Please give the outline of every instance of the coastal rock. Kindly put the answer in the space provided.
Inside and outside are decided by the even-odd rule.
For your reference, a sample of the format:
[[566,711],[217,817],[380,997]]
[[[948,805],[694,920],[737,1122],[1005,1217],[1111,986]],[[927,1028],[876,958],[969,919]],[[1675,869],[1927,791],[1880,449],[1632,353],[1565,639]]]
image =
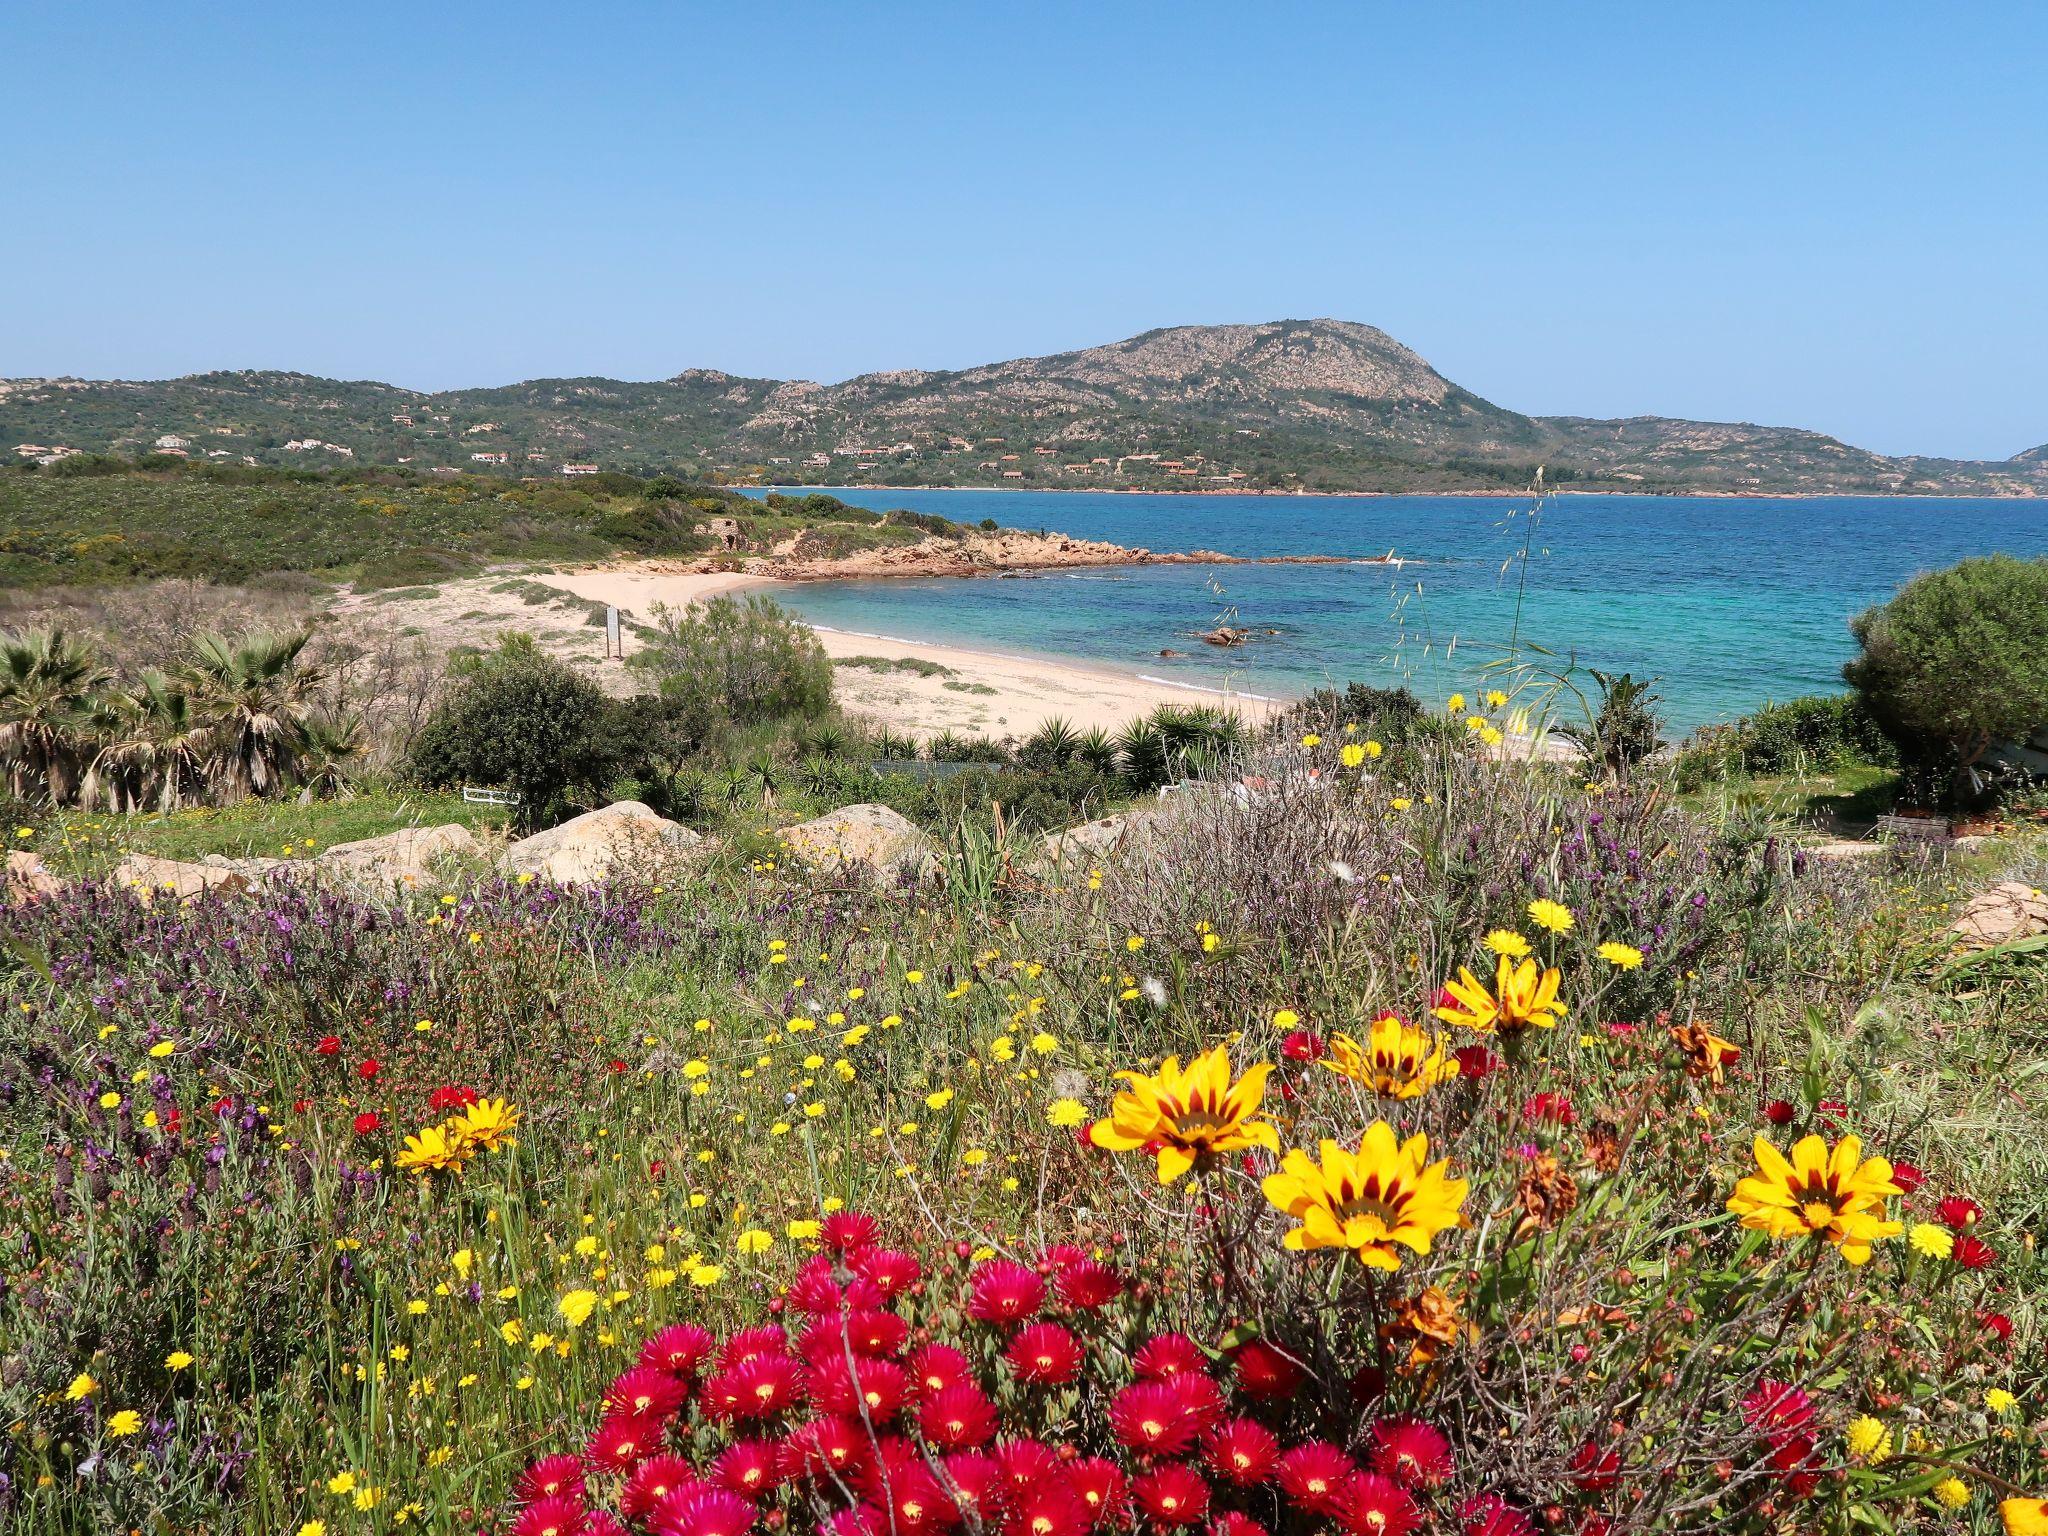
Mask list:
[[63,882],[48,869],[39,855],[26,851],[14,851],[7,855],[4,877],[0,877],[0,889],[4,889],[4,905],[22,906],[61,895]]
[[1056,869],[1076,869],[1092,867],[1145,849],[1158,833],[1158,811],[1132,811],[1113,815],[1047,834],[1041,841],[1041,859]]
[[1220,647],[1233,647],[1243,644],[1250,632],[1246,629],[1224,625],[1200,634],[1198,638],[1210,645]]
[[922,876],[938,869],[937,853],[931,839],[914,824],[889,807],[873,804],[856,804],[789,828],[781,836],[798,857],[825,870],[863,865],[884,876]]
[[220,863],[184,862],[130,852],[113,868],[110,878],[114,883],[134,890],[145,902],[163,894],[181,900],[212,890],[239,892],[248,890],[253,882],[252,874],[235,861],[223,859]]
[[641,802],[622,801],[585,813],[509,846],[501,857],[499,866],[508,873],[529,874],[564,884],[586,883],[625,876],[649,876],[695,854],[705,841],[693,830],[662,817]]
[[1985,948],[2048,933],[2048,893],[2019,881],[2002,881],[1973,896],[1950,928],[1962,944],[1974,948]]
[[469,827],[457,823],[428,827],[409,827],[371,838],[336,844],[321,852],[313,862],[319,867],[357,884],[384,890],[397,885],[413,887],[430,878],[433,863],[448,858],[476,856],[481,848]]

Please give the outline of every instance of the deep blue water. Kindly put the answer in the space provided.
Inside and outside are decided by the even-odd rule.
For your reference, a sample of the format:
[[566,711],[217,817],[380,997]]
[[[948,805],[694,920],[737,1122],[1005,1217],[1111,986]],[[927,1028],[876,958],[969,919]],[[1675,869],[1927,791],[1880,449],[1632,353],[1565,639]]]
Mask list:
[[[778,596],[809,620],[831,628],[1050,657],[1081,658],[1176,682],[1290,696],[1331,681],[1406,682],[1427,698],[1488,685],[1485,670],[1519,638],[1525,660],[1656,676],[1670,722],[1681,730],[1803,693],[1838,691],[1840,665],[1855,652],[1846,621],[1917,572],[1988,552],[2048,554],[2048,501],[1836,497],[1811,499],[1558,496],[1531,522],[1530,501],[1472,497],[1143,496],[1093,493],[855,490],[838,493],[860,505],[911,509],[1162,550],[1214,549],[1233,554],[1402,555],[1409,565],[1142,567],[1002,579],[806,583]],[[1277,632],[1223,652],[1191,638],[1221,619]],[[1529,654],[1531,645],[1556,653],[1552,663]],[[1160,658],[1162,647],[1191,653],[1184,659]]]

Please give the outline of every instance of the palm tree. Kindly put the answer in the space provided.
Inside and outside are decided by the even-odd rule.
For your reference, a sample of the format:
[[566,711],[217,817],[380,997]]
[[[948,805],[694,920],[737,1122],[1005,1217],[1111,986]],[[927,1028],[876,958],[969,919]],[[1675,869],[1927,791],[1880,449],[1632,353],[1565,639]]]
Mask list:
[[320,797],[351,798],[354,792],[349,781],[349,768],[367,743],[367,731],[361,714],[323,710],[306,718],[304,726],[304,747],[299,770],[304,783],[298,801],[308,805]]
[[10,792],[18,799],[62,805],[74,795],[82,766],[87,759],[96,698],[107,679],[87,644],[69,639],[60,627],[0,637],[0,759]]
[[322,673],[300,659],[310,637],[308,632],[228,638],[217,635],[199,636],[183,678],[205,722],[210,777],[217,794],[224,799],[275,794],[295,774],[305,750],[310,696]]
[[144,671],[138,691],[113,696],[103,744],[85,780],[82,797],[89,805],[103,799],[111,810],[131,813],[152,805],[159,811],[171,811],[204,798],[207,787],[208,734],[188,692],[161,672]]

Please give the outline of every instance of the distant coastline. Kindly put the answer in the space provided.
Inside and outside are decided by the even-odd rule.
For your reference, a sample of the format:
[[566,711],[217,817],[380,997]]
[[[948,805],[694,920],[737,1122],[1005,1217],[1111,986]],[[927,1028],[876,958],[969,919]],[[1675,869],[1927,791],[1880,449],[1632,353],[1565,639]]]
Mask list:
[[[1185,498],[1248,497],[1285,500],[1446,498],[1500,500],[1530,500],[1538,494],[1534,489],[1469,489],[1426,491],[1281,490],[1268,488],[1122,488],[1075,486],[885,485],[725,481],[724,488],[744,493],[823,494],[870,497],[891,492]],[[1541,493],[1551,497],[1568,496],[1745,501],[1876,499],[1903,501],[1961,501],[2038,502],[2048,506],[2048,496],[1997,492],[1811,491],[1767,491],[1590,489],[1546,485]]]

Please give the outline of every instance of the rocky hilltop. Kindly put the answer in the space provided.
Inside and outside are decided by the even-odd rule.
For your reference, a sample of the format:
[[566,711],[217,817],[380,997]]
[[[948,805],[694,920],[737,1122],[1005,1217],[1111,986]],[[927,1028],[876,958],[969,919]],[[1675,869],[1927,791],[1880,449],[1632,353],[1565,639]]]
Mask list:
[[665,380],[553,379],[436,394],[280,372],[221,372],[159,382],[0,381],[0,444],[23,456],[156,450],[235,463],[382,463],[547,476],[616,469],[780,483],[1185,490],[1497,490],[1523,487],[1541,464],[1554,484],[1641,491],[2048,494],[2048,445],[1998,463],[1880,456],[1808,430],[1643,416],[1618,420],[1528,416],[1502,408],[1445,378],[1410,348],[1369,325],[1328,319],[1159,329],[1109,345],[952,371],[892,370],[830,384],[750,378],[694,367]]

